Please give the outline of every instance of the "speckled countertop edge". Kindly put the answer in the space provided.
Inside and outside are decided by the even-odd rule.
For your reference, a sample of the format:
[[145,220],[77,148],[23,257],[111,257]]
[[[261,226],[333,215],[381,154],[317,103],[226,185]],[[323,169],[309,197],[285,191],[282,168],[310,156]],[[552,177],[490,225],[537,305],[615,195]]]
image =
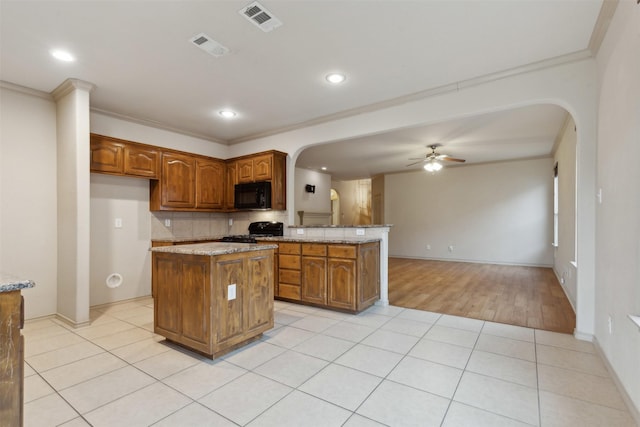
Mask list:
[[226,236],[224,235],[215,235],[213,236],[209,236],[187,237],[178,237],[160,238],[156,238],[150,239],[154,242],[189,242],[206,241],[219,240]]
[[276,237],[260,237],[257,239],[261,241],[278,242],[309,243],[343,244],[363,244],[367,243],[380,242],[382,238],[376,237],[367,237],[363,238],[359,237],[337,237],[333,238],[323,237],[305,237],[283,236]]
[[347,228],[351,229],[358,228],[375,228],[392,227],[394,224],[374,224],[372,225],[290,225],[286,228],[294,229],[301,228],[315,228],[336,229]]
[[210,243],[201,243],[180,245],[168,246],[154,247],[150,249],[152,252],[173,253],[177,254],[215,256],[236,253],[248,252],[273,249],[277,249],[279,247],[274,244],[256,244],[238,243],[216,242],[212,242]]
[[27,288],[31,288],[35,286],[35,284],[32,280],[19,278],[13,275],[6,273],[0,272],[0,293],[4,292],[8,292]]

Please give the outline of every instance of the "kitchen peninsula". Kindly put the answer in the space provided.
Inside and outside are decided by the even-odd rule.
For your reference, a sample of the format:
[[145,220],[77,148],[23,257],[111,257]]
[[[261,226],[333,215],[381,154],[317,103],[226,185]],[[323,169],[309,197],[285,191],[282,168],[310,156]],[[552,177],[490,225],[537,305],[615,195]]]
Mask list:
[[155,292],[154,311],[154,332],[172,341],[209,357],[214,358],[259,338],[263,332],[273,327],[274,251],[278,245],[270,244],[248,244],[213,242],[194,244],[156,247],[152,248],[152,273]]

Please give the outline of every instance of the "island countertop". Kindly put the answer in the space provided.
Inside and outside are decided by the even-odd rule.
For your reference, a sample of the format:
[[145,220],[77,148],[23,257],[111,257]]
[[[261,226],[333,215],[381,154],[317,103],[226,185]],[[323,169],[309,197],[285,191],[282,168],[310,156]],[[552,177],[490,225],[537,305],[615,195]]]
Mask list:
[[8,273],[0,272],[0,292],[8,292],[27,288],[31,288],[35,286],[35,284],[32,280],[19,278]]
[[285,242],[288,243],[313,243],[336,244],[353,244],[357,245],[369,243],[380,242],[382,238],[376,237],[331,237],[291,236],[275,236],[271,237],[255,237],[261,241],[279,243]]
[[180,245],[153,247],[149,250],[153,252],[173,253],[177,254],[215,256],[236,253],[258,251],[278,248],[277,244],[254,244],[240,243],[218,242],[212,242],[208,243],[201,243]]

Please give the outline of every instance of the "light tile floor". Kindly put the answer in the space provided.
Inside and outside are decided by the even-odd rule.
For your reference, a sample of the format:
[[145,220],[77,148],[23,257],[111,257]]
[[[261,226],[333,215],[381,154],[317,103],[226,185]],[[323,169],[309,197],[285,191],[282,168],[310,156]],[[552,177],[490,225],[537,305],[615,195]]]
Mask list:
[[92,326],[74,329],[55,319],[28,321],[23,332],[26,338],[25,426],[286,426],[528,426],[634,426],[620,394],[592,345],[567,335],[402,308],[375,306],[356,316],[276,301],[275,328],[265,333],[259,341],[213,361],[171,345],[153,333],[153,301],[149,298],[91,309]]

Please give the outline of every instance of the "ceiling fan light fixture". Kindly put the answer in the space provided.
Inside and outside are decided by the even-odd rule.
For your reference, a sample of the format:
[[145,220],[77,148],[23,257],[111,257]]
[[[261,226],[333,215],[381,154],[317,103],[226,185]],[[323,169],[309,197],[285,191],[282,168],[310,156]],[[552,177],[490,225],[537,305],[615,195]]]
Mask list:
[[436,161],[429,161],[424,165],[424,169],[429,172],[436,172],[442,169],[443,167],[441,164]]

